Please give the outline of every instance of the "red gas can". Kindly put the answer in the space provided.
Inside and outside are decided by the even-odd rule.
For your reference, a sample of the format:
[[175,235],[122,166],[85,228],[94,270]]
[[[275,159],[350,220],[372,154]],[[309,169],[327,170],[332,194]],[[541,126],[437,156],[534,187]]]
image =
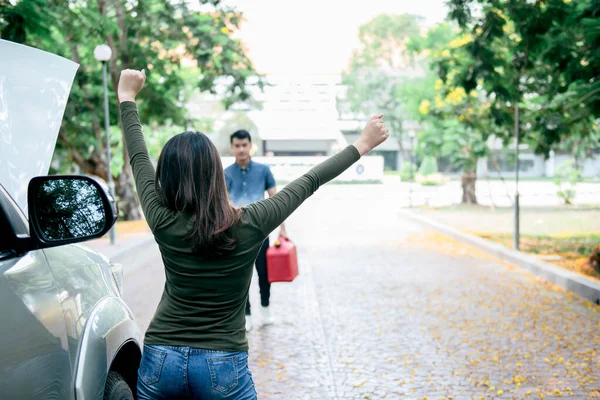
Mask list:
[[268,248],[267,253],[267,263],[268,279],[269,283],[278,282],[292,282],[298,274],[298,264],[296,251],[296,247],[292,241],[283,237],[279,237],[273,245]]

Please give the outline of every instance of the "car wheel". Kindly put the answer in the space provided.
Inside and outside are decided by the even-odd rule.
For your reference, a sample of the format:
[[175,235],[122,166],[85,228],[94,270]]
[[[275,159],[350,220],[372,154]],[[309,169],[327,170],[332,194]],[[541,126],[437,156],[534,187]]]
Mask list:
[[135,400],[131,389],[127,383],[121,375],[114,371],[109,372],[109,373],[105,387],[103,400]]

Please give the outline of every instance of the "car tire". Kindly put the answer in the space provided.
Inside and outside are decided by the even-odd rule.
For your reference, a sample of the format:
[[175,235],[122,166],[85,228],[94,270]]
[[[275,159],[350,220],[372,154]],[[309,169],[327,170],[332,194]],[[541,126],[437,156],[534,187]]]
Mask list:
[[114,371],[110,371],[108,375],[107,381],[105,387],[103,399],[106,400],[135,400],[131,389],[123,377],[118,373]]

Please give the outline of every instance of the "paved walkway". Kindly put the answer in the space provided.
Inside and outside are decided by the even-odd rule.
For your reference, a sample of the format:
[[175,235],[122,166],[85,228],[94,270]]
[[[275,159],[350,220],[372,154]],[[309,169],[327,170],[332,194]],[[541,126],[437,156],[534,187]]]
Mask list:
[[109,240],[109,235],[107,234],[102,238],[91,241],[85,243],[103,254],[114,262],[121,262],[126,258],[135,254],[137,250],[149,244],[154,242],[151,232],[144,220],[138,221],[118,221],[116,225],[116,230],[115,243],[111,244]]
[[[395,216],[396,198],[382,194],[380,185],[350,189],[361,192],[361,197],[343,196],[339,187],[323,188],[288,221],[288,232],[298,245],[301,274],[294,283],[273,285],[272,313],[278,320],[276,324],[255,329],[249,333],[251,370],[261,399],[416,399],[545,398],[558,396],[582,399],[600,398],[600,311],[597,307],[538,281],[528,275]],[[159,300],[164,280],[160,258],[151,242],[123,259],[125,270],[125,297],[144,330]],[[258,286],[254,280],[251,296],[254,304],[259,304]]]
[[[541,283],[515,268],[501,264],[481,253],[390,215],[388,202],[375,199],[360,201],[335,200],[325,193],[301,208],[289,223],[288,231],[298,243],[300,251],[301,276],[291,284],[276,284],[273,288],[272,311],[279,319],[278,324],[254,330],[249,334],[251,346],[251,365],[260,399],[423,399],[536,398],[559,396],[583,399],[600,397],[600,309],[573,296]],[[254,281],[253,303],[258,303],[258,287]]]

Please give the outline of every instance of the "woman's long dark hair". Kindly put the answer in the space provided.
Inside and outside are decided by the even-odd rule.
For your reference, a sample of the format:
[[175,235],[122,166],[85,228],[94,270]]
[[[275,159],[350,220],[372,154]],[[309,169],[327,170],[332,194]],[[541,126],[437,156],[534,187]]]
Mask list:
[[187,131],[177,135],[170,139],[163,148],[158,161],[155,184],[159,199],[166,206],[175,211],[190,214],[193,218],[193,228],[189,237],[195,250],[206,255],[220,255],[235,249],[235,239],[230,229],[239,219],[240,212],[229,201],[221,160],[215,146],[204,133]]

